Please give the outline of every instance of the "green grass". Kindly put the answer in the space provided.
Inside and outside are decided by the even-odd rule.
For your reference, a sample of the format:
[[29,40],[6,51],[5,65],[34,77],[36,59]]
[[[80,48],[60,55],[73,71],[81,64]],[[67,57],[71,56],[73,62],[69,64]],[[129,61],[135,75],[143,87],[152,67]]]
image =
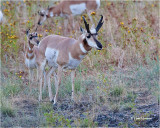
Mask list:
[[[59,97],[65,98],[66,97],[71,96],[72,88],[71,78],[70,73],[69,75],[64,77],[65,76],[63,76],[59,91]],[[85,92],[85,81],[83,81],[80,79],[81,75],[77,72],[77,73],[74,84],[75,88],[75,94],[77,95],[81,94]],[[54,92],[56,90],[52,91]],[[53,89],[55,88],[51,88]]]
[[3,93],[5,97],[7,97],[11,96],[12,97],[18,94],[21,90],[21,89],[20,85],[17,85],[12,83],[8,83],[4,88],[3,86]]
[[124,89],[123,87],[116,86],[113,88],[111,88],[111,90],[109,94],[111,97],[118,97],[122,96]]
[[0,105],[1,113],[2,114],[5,116],[14,117],[15,116],[15,112],[14,108],[10,102],[11,101],[6,98],[5,97],[3,94],[2,90],[0,88],[0,93],[1,101]]
[[14,111],[12,106],[10,105],[6,105],[2,104],[1,109],[1,113],[5,116],[14,117],[15,115],[15,111]]
[[50,103],[42,103],[41,105],[40,103],[39,109],[44,113],[49,112],[53,110],[53,105]]
[[46,119],[47,126],[56,127],[67,127],[71,128],[70,121],[69,119],[65,119],[65,117],[61,115],[59,115],[59,114],[52,111],[50,113],[46,113],[43,115],[47,118]]

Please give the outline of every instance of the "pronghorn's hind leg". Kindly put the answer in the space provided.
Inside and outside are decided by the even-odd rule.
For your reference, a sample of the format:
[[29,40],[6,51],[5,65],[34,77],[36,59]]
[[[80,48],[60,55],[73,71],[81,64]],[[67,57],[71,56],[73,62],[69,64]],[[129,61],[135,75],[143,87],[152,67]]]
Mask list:
[[67,35],[68,29],[68,23],[69,23],[67,19],[64,19],[64,35]]
[[54,72],[55,85],[55,89],[57,90],[57,88],[58,82],[57,84],[58,81],[56,72]]
[[61,83],[62,71],[63,68],[60,66],[58,66],[58,75],[57,73],[58,79],[56,87],[56,93],[54,99],[54,104],[56,104],[58,95],[59,87]]
[[94,24],[91,14],[92,11],[91,10],[89,11],[88,9],[87,14],[92,24]]
[[44,82],[43,87],[43,91],[47,90],[46,89],[47,80],[45,79],[47,79],[46,76],[46,72],[44,70],[43,74]]
[[75,97],[74,99],[74,84],[75,74],[76,70],[72,70],[71,75],[72,88],[72,99],[74,102]]
[[29,69],[29,91],[31,94],[31,90],[33,90],[31,88],[33,87],[31,87],[33,83],[33,69]]
[[47,73],[46,74],[46,80],[48,83],[47,82],[48,86],[49,98],[51,102],[53,102],[53,98],[52,91],[51,87],[50,78],[52,74],[55,70],[56,68],[51,67]]

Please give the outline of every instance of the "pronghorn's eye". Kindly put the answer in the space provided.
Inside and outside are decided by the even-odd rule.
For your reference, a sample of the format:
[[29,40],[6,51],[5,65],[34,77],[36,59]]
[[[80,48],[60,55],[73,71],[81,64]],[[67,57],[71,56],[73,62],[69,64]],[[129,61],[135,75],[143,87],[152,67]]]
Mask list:
[[91,37],[90,33],[88,36],[87,34],[87,38],[90,38]]
[[32,40],[32,37],[28,38],[31,40]]

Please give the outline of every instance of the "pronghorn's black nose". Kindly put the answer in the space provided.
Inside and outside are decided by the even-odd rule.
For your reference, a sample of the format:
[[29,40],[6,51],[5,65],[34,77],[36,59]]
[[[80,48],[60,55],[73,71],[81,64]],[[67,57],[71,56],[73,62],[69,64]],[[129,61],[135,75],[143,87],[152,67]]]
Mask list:
[[39,20],[38,25],[41,25]]
[[98,48],[98,50],[101,50],[102,49],[102,45],[99,41],[97,44]]

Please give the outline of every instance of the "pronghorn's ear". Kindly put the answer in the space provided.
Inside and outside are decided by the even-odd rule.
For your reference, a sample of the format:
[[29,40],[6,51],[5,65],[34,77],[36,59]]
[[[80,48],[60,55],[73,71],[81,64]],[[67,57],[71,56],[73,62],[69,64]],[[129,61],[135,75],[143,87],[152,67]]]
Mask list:
[[40,11],[38,11],[39,16],[40,15]]
[[26,32],[27,37],[29,34],[30,29],[27,29]]
[[83,33],[86,31],[80,26],[80,31]]
[[49,9],[49,4],[47,9],[48,11]]

